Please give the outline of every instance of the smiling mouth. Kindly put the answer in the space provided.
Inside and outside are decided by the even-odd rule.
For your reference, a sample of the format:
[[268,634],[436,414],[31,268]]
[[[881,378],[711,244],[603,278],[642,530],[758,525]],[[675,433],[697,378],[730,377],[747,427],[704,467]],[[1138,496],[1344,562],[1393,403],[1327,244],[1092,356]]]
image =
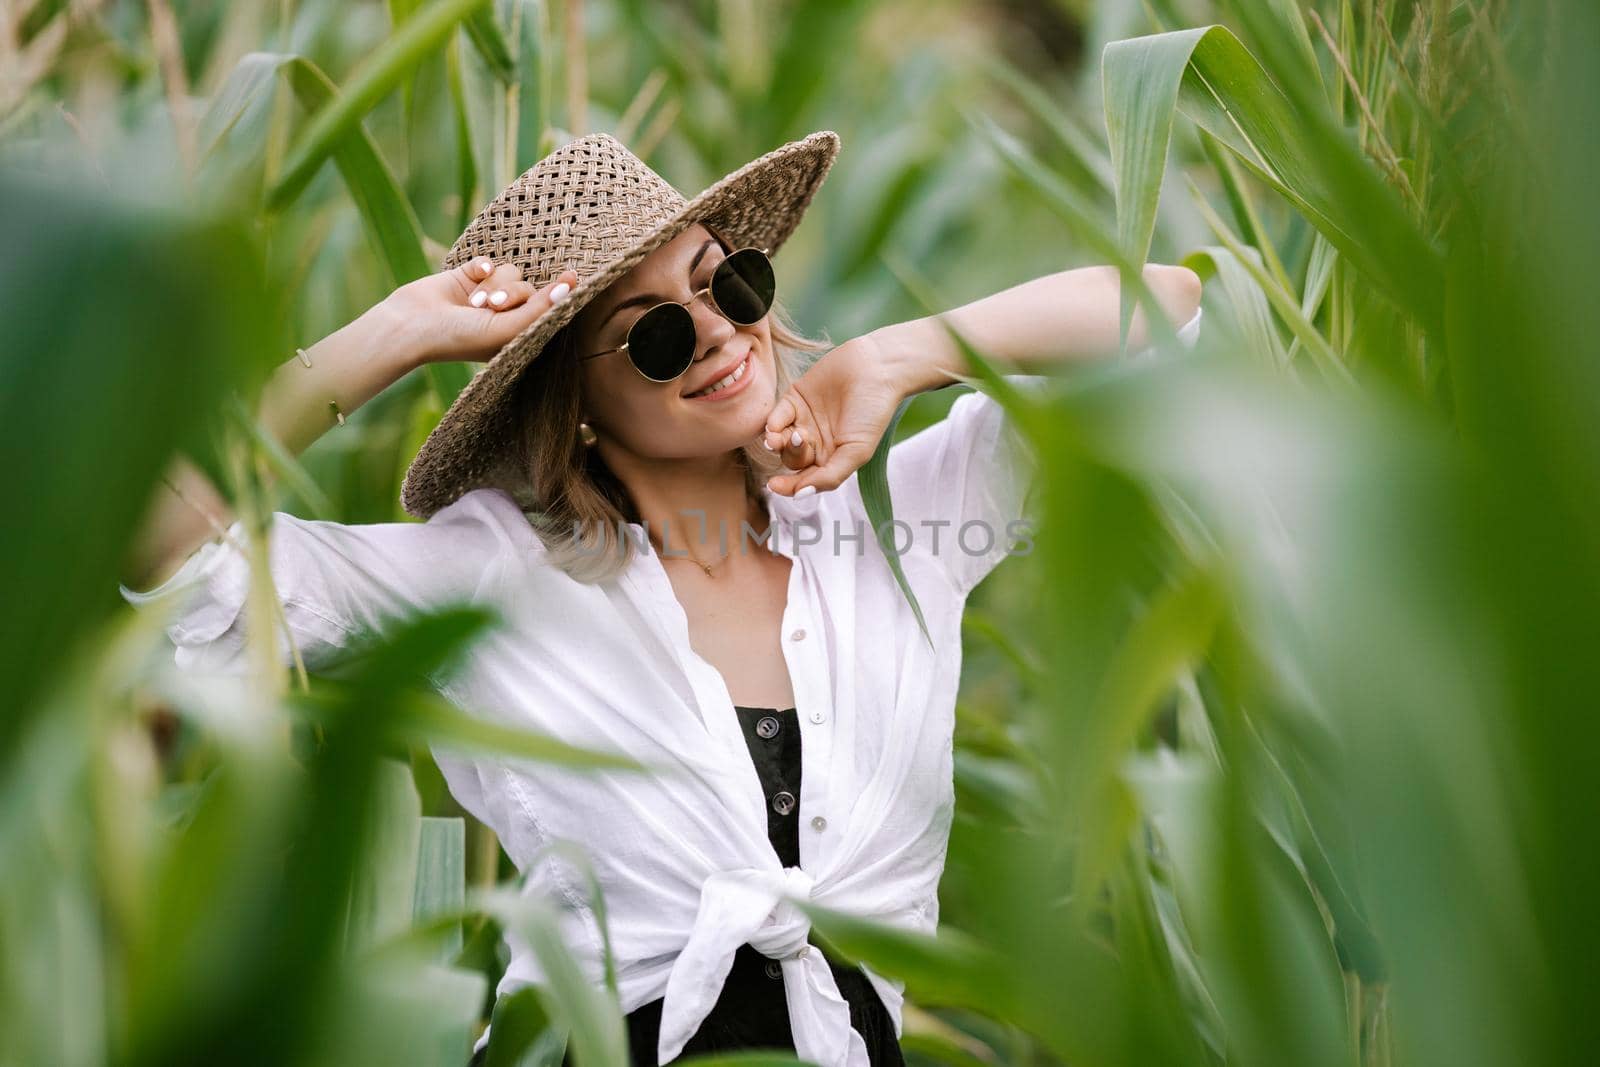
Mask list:
[[753,351],[753,347],[730,373],[705,388],[685,395],[689,399],[699,398],[712,395],[734,384],[748,372],[751,358]]

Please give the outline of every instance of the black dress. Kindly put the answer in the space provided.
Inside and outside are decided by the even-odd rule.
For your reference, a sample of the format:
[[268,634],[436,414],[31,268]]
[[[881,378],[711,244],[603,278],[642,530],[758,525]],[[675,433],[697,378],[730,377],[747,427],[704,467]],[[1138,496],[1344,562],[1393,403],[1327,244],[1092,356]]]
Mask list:
[[[769,1049],[795,1054],[780,964],[746,943],[738,949],[718,1000],[678,1058],[718,1051]],[[784,866],[799,866],[801,742],[797,710],[734,706],[768,801],[768,836]],[[864,1038],[872,1067],[903,1067],[904,1061],[891,1018],[877,993],[859,967],[844,963],[818,947],[828,962],[842,996],[849,1002],[852,1028]],[[638,1067],[655,1067],[662,1003],[661,998],[641,1006],[626,1016],[631,1062]],[[483,1052],[474,1056],[470,1067],[478,1067],[485,1059]],[[570,1050],[562,1065],[570,1067]]]

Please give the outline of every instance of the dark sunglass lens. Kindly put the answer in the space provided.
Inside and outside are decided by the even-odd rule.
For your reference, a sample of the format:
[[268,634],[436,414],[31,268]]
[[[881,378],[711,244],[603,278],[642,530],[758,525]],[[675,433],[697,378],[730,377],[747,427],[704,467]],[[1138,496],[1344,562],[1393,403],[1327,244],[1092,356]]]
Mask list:
[[688,310],[681,305],[665,304],[654,307],[638,319],[630,328],[628,352],[634,364],[644,376],[658,382],[672,381],[681,375],[693,361],[696,338],[694,321]]
[[775,277],[770,259],[758,249],[746,248],[735,252],[717,267],[711,285],[712,295],[721,311],[735,323],[750,325],[760,320],[770,310],[775,294]]

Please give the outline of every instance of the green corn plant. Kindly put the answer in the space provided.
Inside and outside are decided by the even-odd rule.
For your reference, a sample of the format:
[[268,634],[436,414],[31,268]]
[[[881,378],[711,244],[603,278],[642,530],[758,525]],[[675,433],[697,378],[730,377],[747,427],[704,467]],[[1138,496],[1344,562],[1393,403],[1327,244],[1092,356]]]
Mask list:
[[[1583,290],[1600,217],[1592,206],[1595,11],[1563,0],[1294,0],[1036,5],[1023,50],[1008,9],[853,0],[772,5],[310,0],[295,5],[32,4],[19,11],[0,110],[5,489],[24,521],[6,522],[8,715],[0,719],[0,1063],[465,1061],[470,1038],[492,1017],[491,1064],[626,1061],[614,981],[592,986],[572,965],[547,902],[524,893],[493,838],[451,802],[427,753],[436,742],[581,768],[611,763],[477,718],[400,677],[470,644],[491,619],[416,619],[337,678],[278,661],[273,588],[263,549],[277,507],[348,521],[394,520],[404,466],[471,372],[441,365],[396,386],[305,457],[284,456],[241,401],[285,355],[436,264],[477,204],[568,136],[610,129],[685,190],[812,128],[840,128],[845,152],[780,266],[796,320],[845,336],[1069,265],[1116,263],[1135,302],[1144,259],[1187,263],[1208,280],[1202,347],[1054,374],[1047,390],[1014,395],[994,363],[955,338],[1037,454],[1035,550],[1000,567],[969,603],[954,756],[957,797],[936,938],[815,911],[814,937],[907,982],[905,1049],[914,1063],[1587,1063],[1592,748],[1600,542],[1595,301]],[[114,564],[174,449],[206,468],[257,537],[247,662],[237,684],[202,684],[173,672],[155,620],[115,614]],[[860,479],[873,516],[893,515],[882,464],[892,441],[933,422],[952,389],[907,404]],[[516,927],[553,980],[493,1001],[499,931]]]

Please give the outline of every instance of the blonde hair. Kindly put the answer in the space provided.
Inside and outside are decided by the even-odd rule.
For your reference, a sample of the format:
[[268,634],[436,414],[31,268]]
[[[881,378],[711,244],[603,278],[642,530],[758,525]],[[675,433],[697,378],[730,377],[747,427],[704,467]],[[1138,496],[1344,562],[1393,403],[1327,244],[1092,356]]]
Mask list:
[[[556,333],[517,381],[512,407],[516,423],[511,459],[517,478],[515,497],[547,550],[549,560],[579,581],[590,583],[611,579],[629,566],[641,546],[625,525],[642,521],[629,492],[604,463],[597,450],[583,446],[578,433],[582,403],[576,317]],[[775,358],[776,400],[822,351],[835,347],[830,340],[807,337],[796,328],[781,301],[775,300],[767,315]],[[754,441],[735,450],[744,470],[746,493],[758,505],[766,479],[785,470],[778,455]]]

